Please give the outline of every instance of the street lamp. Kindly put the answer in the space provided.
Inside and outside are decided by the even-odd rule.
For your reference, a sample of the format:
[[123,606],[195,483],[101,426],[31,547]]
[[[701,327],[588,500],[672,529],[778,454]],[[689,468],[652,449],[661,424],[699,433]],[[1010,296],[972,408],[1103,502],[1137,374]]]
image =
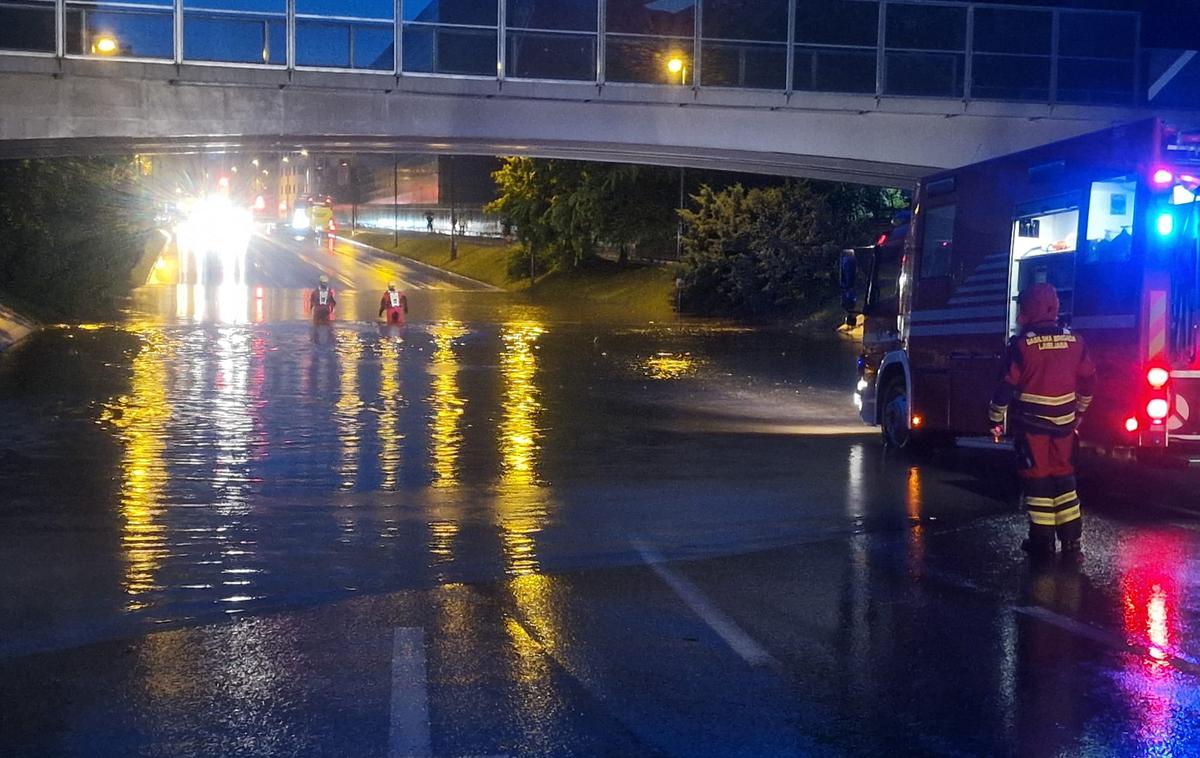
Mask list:
[[685,62],[681,57],[675,56],[670,59],[667,64],[668,71],[673,75],[680,75],[680,85],[686,85],[687,72]]
[[119,51],[119,46],[117,41],[112,35],[103,35],[94,39],[92,50],[93,54],[106,55],[116,55]]

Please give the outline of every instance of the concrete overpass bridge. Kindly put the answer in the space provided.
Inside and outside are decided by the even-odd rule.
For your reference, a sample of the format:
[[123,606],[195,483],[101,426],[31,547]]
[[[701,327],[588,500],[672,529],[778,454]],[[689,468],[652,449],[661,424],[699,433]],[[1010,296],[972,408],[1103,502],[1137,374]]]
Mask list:
[[253,149],[534,155],[704,167],[903,185],[933,169],[964,164],[1151,114],[1194,123],[1200,116],[1200,58],[1194,51],[1142,49],[1138,14],[916,0],[758,0],[734,14],[735,0],[558,0],[347,0],[339,17],[321,12],[321,0],[140,0],[136,3],[65,0],[0,0],[0,156]]

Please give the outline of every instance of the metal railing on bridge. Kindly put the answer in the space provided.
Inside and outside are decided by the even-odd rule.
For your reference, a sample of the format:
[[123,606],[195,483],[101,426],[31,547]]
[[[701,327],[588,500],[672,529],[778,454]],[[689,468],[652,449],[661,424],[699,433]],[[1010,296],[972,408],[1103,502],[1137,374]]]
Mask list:
[[37,0],[0,0],[0,54],[120,59],[295,69],[367,71],[388,75],[540,80],[787,92],[823,92],[1025,102],[1136,105],[1145,103],[1139,13],[930,0],[561,0]]

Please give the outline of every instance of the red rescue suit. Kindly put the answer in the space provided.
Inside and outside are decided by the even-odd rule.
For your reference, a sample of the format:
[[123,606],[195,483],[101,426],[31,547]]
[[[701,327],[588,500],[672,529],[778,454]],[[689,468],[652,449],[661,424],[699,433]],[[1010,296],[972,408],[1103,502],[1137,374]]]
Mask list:
[[380,300],[379,316],[386,314],[386,319],[389,324],[404,324],[408,308],[407,298],[404,293],[388,289]]
[[314,323],[328,323],[331,319],[333,311],[336,306],[336,299],[333,290],[327,287],[319,287],[311,292],[309,303]]
[[1059,303],[1056,291],[1050,284],[1035,284],[1020,296],[1021,333],[1011,340],[1003,379],[991,400],[990,419],[1000,425],[1007,415],[1010,429],[1016,436],[1024,504],[1030,517],[1030,547],[1035,552],[1053,552],[1055,534],[1067,550],[1077,550],[1082,532],[1081,505],[1076,488],[1074,461],[1075,431],[1080,417],[1091,403],[1096,383],[1096,371],[1082,338],[1057,325]]

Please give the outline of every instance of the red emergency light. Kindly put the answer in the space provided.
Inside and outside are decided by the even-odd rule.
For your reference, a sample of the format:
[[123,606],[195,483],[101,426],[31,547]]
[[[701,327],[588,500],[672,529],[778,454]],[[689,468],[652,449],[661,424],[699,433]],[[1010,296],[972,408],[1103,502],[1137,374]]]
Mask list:
[[1161,424],[1166,419],[1169,413],[1169,402],[1164,398],[1153,398],[1147,403],[1146,410],[1147,414],[1154,424]]
[[1155,366],[1148,369],[1146,376],[1148,384],[1155,390],[1159,390],[1165,387],[1168,383],[1170,379],[1170,373],[1166,368]]
[[1129,433],[1136,433],[1140,428],[1140,423],[1138,417],[1130,417],[1125,420],[1124,425],[1125,430]]

